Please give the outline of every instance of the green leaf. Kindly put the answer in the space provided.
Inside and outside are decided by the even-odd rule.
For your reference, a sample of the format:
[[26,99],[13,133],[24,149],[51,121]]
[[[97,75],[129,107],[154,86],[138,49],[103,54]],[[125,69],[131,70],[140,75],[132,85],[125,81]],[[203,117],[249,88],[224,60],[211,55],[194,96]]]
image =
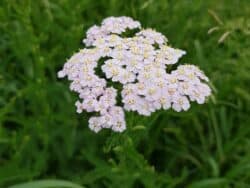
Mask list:
[[36,181],[35,181],[24,183],[19,184],[8,187],[10,188],[84,188],[81,186],[68,181],[62,180],[38,180]]
[[222,187],[222,185],[224,185],[228,182],[227,179],[223,178],[214,178],[210,179],[207,179],[200,181],[194,183],[189,186],[188,188],[209,188],[213,187],[214,188],[218,187]]

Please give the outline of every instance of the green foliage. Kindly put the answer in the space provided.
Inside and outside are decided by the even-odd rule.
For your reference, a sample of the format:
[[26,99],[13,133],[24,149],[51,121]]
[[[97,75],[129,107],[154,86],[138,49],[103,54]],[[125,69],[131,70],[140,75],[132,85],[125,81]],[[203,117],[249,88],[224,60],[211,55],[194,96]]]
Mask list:
[[70,182],[65,181],[61,180],[39,180],[37,181],[36,181],[25,183],[20,184],[9,187],[12,188],[53,188],[57,187],[68,188],[84,188],[81,186],[77,185]]
[[[229,188],[233,187],[242,188],[250,187],[250,73],[250,19],[250,0],[212,0],[208,1],[194,0],[144,0],[95,0],[0,0],[0,6],[0,187],[7,187],[29,182],[25,187],[64,187],[59,180],[48,181],[42,179],[61,179],[87,187],[128,188],[132,187],[161,188]],[[166,35],[173,46],[187,50],[188,54],[181,61],[200,66],[211,79],[213,95],[205,106],[193,104],[190,111],[182,113],[167,111],[158,112],[149,117],[141,117],[134,113],[127,113],[128,130],[121,134],[105,130],[97,134],[90,131],[87,126],[88,114],[76,115],[74,104],[76,95],[68,90],[69,82],[56,79],[56,73],[63,65],[66,58],[71,56],[73,52],[82,47],[81,41],[87,28],[108,16],[119,16],[126,15],[139,20],[146,27],[153,27]]]

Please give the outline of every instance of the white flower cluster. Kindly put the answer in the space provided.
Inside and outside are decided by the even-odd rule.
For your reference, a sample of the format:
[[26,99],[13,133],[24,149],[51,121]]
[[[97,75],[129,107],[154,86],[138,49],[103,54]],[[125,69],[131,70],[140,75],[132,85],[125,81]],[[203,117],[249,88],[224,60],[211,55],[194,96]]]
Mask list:
[[132,18],[123,16],[124,17],[111,17],[104,19],[100,27],[95,25],[90,28],[87,32],[87,38],[83,40],[86,46],[92,46],[94,41],[100,38],[106,37],[111,34],[120,34],[124,32],[128,29],[132,29],[141,28],[141,26],[140,22],[136,21],[135,22]]
[[[67,76],[71,81],[70,89],[78,93],[80,100],[76,102],[77,112],[80,113],[84,110],[88,112],[93,112],[99,115],[89,118],[89,126],[93,131],[97,132],[104,128],[110,128],[114,131],[121,132],[126,129],[124,110],[131,111],[135,111],[142,115],[148,116],[153,112],[160,109],[167,109],[171,108],[178,112],[190,109],[190,101],[195,101],[200,104],[204,103],[206,98],[211,94],[211,90],[206,83],[208,79],[200,69],[193,65],[180,65],[176,69],[168,73],[170,66],[178,62],[179,58],[183,56],[186,52],[168,46],[166,37],[160,33],[150,29],[141,29],[141,26],[139,22],[127,17],[110,17],[103,20],[101,26],[93,26],[87,32],[87,36],[84,42],[88,48],[83,49],[73,55],[65,64],[62,70],[57,73],[60,78]],[[123,37],[123,34],[130,30],[140,29],[134,36],[128,37]],[[96,71],[101,63],[100,69],[104,74],[106,78],[101,78]],[[121,95],[122,106],[117,105],[118,91]],[[118,83],[123,87],[116,89],[110,85],[113,83]]]

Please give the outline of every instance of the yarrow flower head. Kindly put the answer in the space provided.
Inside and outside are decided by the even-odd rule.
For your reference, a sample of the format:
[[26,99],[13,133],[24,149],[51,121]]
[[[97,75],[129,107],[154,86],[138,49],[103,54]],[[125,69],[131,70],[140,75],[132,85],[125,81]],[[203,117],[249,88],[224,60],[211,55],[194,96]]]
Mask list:
[[[87,32],[86,37],[83,41],[86,47],[73,55],[65,64],[62,70],[58,72],[58,78],[66,77],[71,81],[70,89],[79,94],[79,100],[75,103],[78,114],[84,111],[91,112],[95,112],[96,116],[92,116],[89,120],[89,128],[95,132],[99,132],[102,128],[109,128],[116,132],[123,132],[126,128],[125,114],[124,111],[134,111],[141,115],[149,116],[154,112],[161,109],[167,110],[171,108],[177,112],[189,110],[190,106],[190,102],[195,101],[200,104],[204,103],[207,97],[211,94],[211,90],[207,84],[209,80],[199,68],[193,65],[180,65],[174,70],[170,70],[172,64],[176,64],[178,61],[186,52],[182,50],[173,48],[167,44],[168,40],[164,35],[152,29],[142,29],[140,22],[136,21],[131,18],[123,16],[124,17],[110,17],[103,20],[100,26],[94,25]],[[114,87],[119,84],[121,87]],[[127,33],[132,34],[127,37]]]

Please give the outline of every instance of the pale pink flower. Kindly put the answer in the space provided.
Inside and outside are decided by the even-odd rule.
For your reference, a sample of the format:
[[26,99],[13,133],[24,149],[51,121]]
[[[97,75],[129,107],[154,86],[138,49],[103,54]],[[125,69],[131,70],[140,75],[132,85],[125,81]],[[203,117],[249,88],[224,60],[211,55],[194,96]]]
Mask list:
[[[200,104],[204,103],[211,94],[211,90],[207,83],[209,80],[199,68],[193,65],[181,65],[177,66],[176,70],[169,70],[172,64],[176,64],[181,57],[187,53],[182,50],[173,48],[167,45],[167,38],[162,34],[152,29],[143,29],[137,32],[134,36],[128,37],[122,37],[124,32],[133,29],[141,29],[141,24],[131,18],[123,16],[124,17],[110,17],[103,20],[100,26],[95,25],[87,30],[86,37],[83,41],[87,47],[76,52],[64,65],[63,69],[58,72],[58,78],[68,77],[66,78],[71,81],[70,89],[78,94],[80,99],[75,103],[78,114],[84,111],[93,112],[97,115],[89,119],[89,128],[95,132],[99,132],[103,128],[109,128],[116,132],[123,132],[126,128],[125,114],[124,111],[134,111],[141,115],[150,116],[154,111],[162,109],[167,110],[171,108],[178,112],[190,109],[190,101],[195,101]],[[112,84],[120,86],[117,89],[113,88]],[[97,75],[98,71],[102,71],[103,75]],[[121,97],[120,101],[117,105],[117,99]],[[119,96],[117,92],[121,92]]]

